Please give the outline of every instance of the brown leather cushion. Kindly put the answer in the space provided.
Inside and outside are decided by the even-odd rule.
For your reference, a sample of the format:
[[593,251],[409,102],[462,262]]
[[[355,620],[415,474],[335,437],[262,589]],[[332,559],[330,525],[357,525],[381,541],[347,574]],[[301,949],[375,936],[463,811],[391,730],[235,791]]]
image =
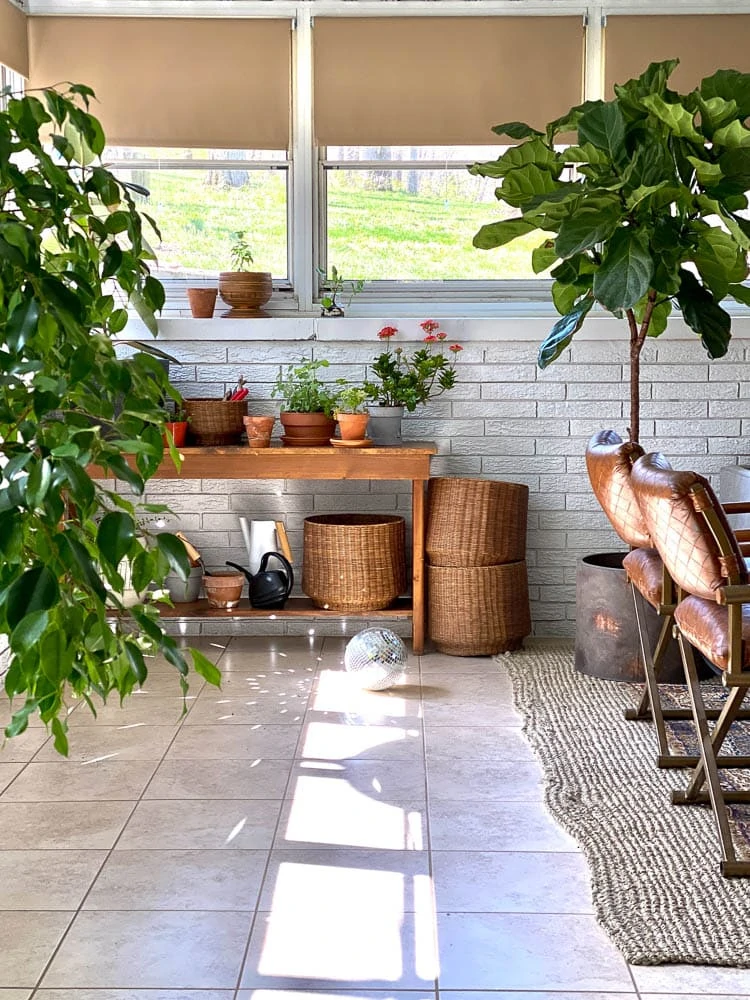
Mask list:
[[[725,671],[728,666],[729,648],[728,609],[708,599],[693,596],[689,596],[679,603],[675,611],[675,619],[685,638],[719,668]],[[744,606],[742,610],[742,665],[745,669],[750,666],[750,606]]]
[[623,563],[628,578],[648,602],[657,609],[662,602],[663,563],[655,549],[639,548],[632,551],[625,556]]
[[[631,481],[650,534],[673,580],[688,593],[711,600],[715,598],[715,591],[729,582],[728,568],[733,572],[735,581],[746,582],[747,574],[743,558],[725,515],[708,481],[693,471],[674,471],[658,452],[639,458],[633,466]],[[702,514],[696,508],[696,502],[712,506],[717,521],[725,533],[733,565],[729,567],[727,561],[722,558],[716,541]]]
[[622,540],[632,547],[650,547],[652,543],[630,481],[631,469],[634,461],[645,453],[638,444],[624,442],[616,432],[609,430],[597,432],[589,441],[586,452],[586,465],[593,491],[614,529]]

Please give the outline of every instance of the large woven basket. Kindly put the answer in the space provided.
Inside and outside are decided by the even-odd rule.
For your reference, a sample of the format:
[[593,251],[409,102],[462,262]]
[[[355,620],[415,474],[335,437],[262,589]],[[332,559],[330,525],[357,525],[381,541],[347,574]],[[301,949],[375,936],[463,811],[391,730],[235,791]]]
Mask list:
[[480,479],[439,477],[428,480],[426,551],[428,562],[435,566],[449,566],[458,567],[485,566],[519,561],[525,559],[528,498],[529,491],[527,485]]
[[199,446],[213,446],[239,444],[244,430],[243,418],[247,413],[247,404],[246,400],[238,401],[199,398],[183,400],[189,422],[189,437],[191,442]]
[[392,515],[360,514],[313,515],[305,519],[302,588],[317,607],[338,611],[360,612],[387,608],[406,588],[405,526],[403,517]]
[[531,632],[526,564],[524,560],[495,566],[461,568],[427,566],[428,598],[428,634],[439,651],[451,655],[467,656],[495,654],[521,648],[523,638]]

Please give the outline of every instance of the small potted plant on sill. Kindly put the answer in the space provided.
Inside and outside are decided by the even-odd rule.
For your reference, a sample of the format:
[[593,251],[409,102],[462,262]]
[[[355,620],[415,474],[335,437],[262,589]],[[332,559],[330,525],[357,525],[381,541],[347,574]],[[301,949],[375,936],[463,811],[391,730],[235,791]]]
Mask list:
[[404,409],[412,413],[417,406],[438,397],[455,386],[456,379],[455,362],[463,347],[457,343],[447,345],[448,354],[444,353],[447,337],[436,320],[428,319],[419,324],[424,334],[422,346],[409,355],[401,346],[391,350],[390,341],[399,332],[395,326],[384,326],[378,333],[378,338],[388,346],[370,365],[364,387],[372,403],[369,407],[370,422],[369,427],[370,435],[377,444],[398,444],[401,439],[401,421]]
[[219,273],[219,295],[232,308],[223,316],[230,317],[255,317],[267,315],[262,308],[270,299],[273,293],[272,276],[270,272],[250,270],[254,261],[254,255],[243,231],[237,231],[232,235],[231,259],[233,270]]
[[322,381],[319,372],[330,365],[326,359],[302,358],[299,363],[281,367],[271,395],[282,400],[280,419],[284,432],[282,443],[286,446],[328,446],[335,430],[334,410],[337,404],[338,392],[334,385]]
[[370,443],[366,437],[366,430],[369,417],[366,408],[368,397],[367,390],[362,386],[348,384],[343,380],[338,380],[338,384],[342,386],[338,394],[338,399],[334,415],[338,424],[342,441],[361,445],[365,442]]
[[316,269],[325,292],[320,299],[322,317],[345,317],[345,308],[336,297],[348,294],[345,306],[349,308],[354,298],[364,289],[364,279],[345,280],[335,265],[331,265],[331,277],[328,278],[324,269],[320,268]]

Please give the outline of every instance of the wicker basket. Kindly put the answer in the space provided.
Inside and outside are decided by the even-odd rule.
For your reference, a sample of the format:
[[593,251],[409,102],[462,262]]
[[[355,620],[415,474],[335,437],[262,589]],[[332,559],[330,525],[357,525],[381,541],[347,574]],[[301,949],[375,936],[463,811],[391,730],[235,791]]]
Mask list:
[[302,588],[317,607],[338,611],[356,612],[378,610],[388,607],[406,588],[405,525],[403,517],[392,515],[337,514],[312,516],[305,519]]
[[495,566],[461,568],[428,566],[428,633],[439,652],[461,656],[488,655],[520,648],[524,637],[531,632],[526,564],[524,560]]
[[458,567],[486,566],[519,561],[525,559],[528,498],[529,491],[526,485],[488,480],[446,477],[430,479],[428,485],[426,552],[429,563],[435,566]]
[[213,446],[239,444],[244,430],[243,417],[247,412],[247,402],[200,398],[202,399],[184,399],[184,405],[189,421],[189,437],[191,442],[199,446]]

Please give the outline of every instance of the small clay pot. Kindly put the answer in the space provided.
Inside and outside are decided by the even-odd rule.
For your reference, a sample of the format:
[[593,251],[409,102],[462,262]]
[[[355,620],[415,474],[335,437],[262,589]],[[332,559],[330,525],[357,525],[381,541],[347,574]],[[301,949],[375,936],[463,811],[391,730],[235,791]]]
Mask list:
[[237,572],[218,572],[203,576],[203,584],[209,607],[228,610],[237,606],[240,602],[245,581],[245,576]]
[[214,288],[199,287],[187,288],[187,295],[193,318],[213,318],[218,289]]
[[352,413],[338,412],[335,414],[339,427],[340,435],[342,440],[361,440],[365,439],[367,426],[369,419],[369,414],[365,413]]
[[244,416],[243,418],[249,446],[255,448],[261,448],[270,447],[271,435],[276,417],[268,415],[261,416]]

